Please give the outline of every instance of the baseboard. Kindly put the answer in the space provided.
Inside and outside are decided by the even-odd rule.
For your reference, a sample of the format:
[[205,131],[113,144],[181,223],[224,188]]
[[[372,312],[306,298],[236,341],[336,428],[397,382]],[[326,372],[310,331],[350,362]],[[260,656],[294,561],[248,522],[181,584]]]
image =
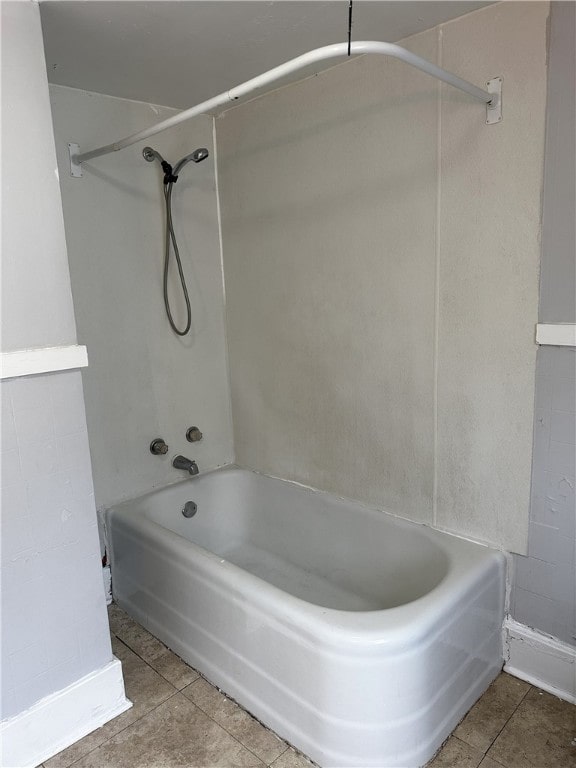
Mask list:
[[560,698],[572,703],[576,703],[576,648],[550,636],[519,623],[507,616],[504,625],[504,635],[505,671],[551,693]]
[[6,768],[33,768],[133,706],[125,697],[121,662],[116,658],[112,662],[82,678],[66,688],[43,699],[24,712],[0,723],[0,764]]

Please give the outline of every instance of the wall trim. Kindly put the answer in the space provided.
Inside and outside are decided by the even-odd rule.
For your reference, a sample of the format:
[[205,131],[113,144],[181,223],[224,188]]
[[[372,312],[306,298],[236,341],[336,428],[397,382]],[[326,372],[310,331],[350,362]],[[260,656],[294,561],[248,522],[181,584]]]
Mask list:
[[0,723],[0,764],[14,768],[33,768],[130,708],[132,704],[125,696],[121,662],[115,658],[110,663],[61,690],[43,699],[24,712]]
[[512,675],[524,680],[568,702],[576,703],[576,648],[550,636],[517,622],[508,616],[504,623],[504,653],[505,661],[504,670]]
[[576,324],[568,323],[559,323],[557,324],[537,324],[536,329],[536,342],[541,345],[568,346],[576,347]]
[[0,379],[6,379],[85,367],[88,365],[87,348],[81,345],[71,345],[67,346],[37,348],[4,352],[0,353]]

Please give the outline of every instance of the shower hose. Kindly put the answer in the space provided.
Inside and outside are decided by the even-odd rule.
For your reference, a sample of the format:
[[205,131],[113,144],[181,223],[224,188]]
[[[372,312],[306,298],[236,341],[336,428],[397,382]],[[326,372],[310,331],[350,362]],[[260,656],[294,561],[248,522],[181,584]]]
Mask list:
[[[180,336],[184,336],[189,332],[191,325],[191,308],[186,281],[183,271],[177,241],[174,230],[172,212],[172,199],[173,181],[164,184],[164,193],[166,213],[166,226],[165,251],[163,277],[163,293],[165,306],[168,319],[171,327],[176,334]],[[170,246],[172,244],[173,248],[183,294],[185,300],[187,316],[186,324],[183,330],[179,329],[176,325],[171,312],[170,303],[168,293],[168,281],[170,258]]]

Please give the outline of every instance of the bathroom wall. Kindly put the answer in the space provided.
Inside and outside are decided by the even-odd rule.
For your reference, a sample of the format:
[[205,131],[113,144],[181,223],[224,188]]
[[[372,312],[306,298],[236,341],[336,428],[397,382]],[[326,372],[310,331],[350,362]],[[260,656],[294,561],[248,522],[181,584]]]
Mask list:
[[[13,214],[4,216],[2,224],[2,252],[1,317],[2,349],[6,351],[37,347],[75,343],[76,335],[58,183],[54,164],[48,161],[54,156],[53,130],[46,130],[46,119],[49,109],[41,32],[36,27],[36,14],[24,0],[20,3],[14,0],[2,4],[5,14],[5,49],[2,55],[2,84],[5,115],[2,124],[2,177],[4,204]],[[35,227],[28,225],[30,208],[34,209]],[[24,145],[25,137],[31,146]]]
[[490,77],[504,76],[504,121],[487,127],[483,106],[399,62],[364,56],[228,111],[216,121],[218,147],[231,380],[236,456],[241,464],[363,501],[391,512],[525,554],[527,545],[538,296],[539,249],[546,79],[547,2],[496,4],[404,41],[406,47],[481,85]]
[[551,6],[550,24],[546,136],[542,232],[542,256],[540,290],[540,323],[576,323],[576,262],[575,258],[576,220],[574,213],[576,206],[575,180],[576,176],[576,150],[574,140],[575,130],[576,96],[574,85],[576,78],[576,56],[574,40],[576,32],[576,8],[573,3],[553,2]]
[[[169,328],[162,297],[164,217],[161,167],[149,163],[142,158],[143,143],[85,164],[82,179],[70,177],[66,143],[74,141],[84,148],[103,144],[172,115],[175,110],[52,85],[51,98],[73,293],[80,342],[87,345],[90,364],[83,376],[97,506],[102,507],[185,477],[171,466],[171,458],[179,452],[196,460],[202,471],[233,461],[233,451],[223,305],[223,291],[212,138],[212,119],[203,116],[153,138],[149,143],[172,163],[201,145],[210,149],[210,158],[199,164],[190,163],[182,172],[173,192],[175,225],[192,306],[192,334],[182,340]],[[183,301],[175,278],[170,284],[178,325],[184,325]],[[160,436],[171,446],[166,457],[151,456],[149,449],[150,440]],[[190,445],[185,438],[186,428],[196,424],[204,434],[203,441]]]
[[576,513],[575,489],[576,485],[576,351],[572,348],[544,347],[539,350],[536,378],[536,396],[534,418],[534,451],[528,549],[528,557],[515,556],[514,573],[510,613],[517,621],[552,635],[567,643],[576,644],[576,580],[575,569]]
[[[2,665],[0,731],[2,765],[34,765],[127,707],[119,662],[113,662],[103,588],[82,390],[78,370],[61,371],[53,361],[51,372],[33,376],[25,364],[39,360],[55,360],[57,355],[42,348],[65,345],[72,355],[77,347],[55,155],[38,4],[30,2],[2,2],[2,217],[3,225],[2,290],[1,475],[1,501],[2,615],[1,638]],[[78,698],[96,679],[107,679],[87,710]],[[20,360],[18,376],[6,378],[15,358]]]
[[[576,349],[549,346],[540,348],[538,355],[534,428],[534,447],[528,557],[515,557],[515,571],[511,602],[511,614],[518,621],[576,646],[576,588],[575,565],[576,533]],[[556,2],[551,7],[542,236],[542,255],[540,297],[540,321],[544,323],[576,323],[575,157],[576,111],[574,84],[576,79],[574,36],[576,28],[576,5]]]
[[1,451],[2,557],[2,720],[23,712],[44,697],[62,689],[111,661],[112,657],[102,578],[95,507],[80,372],[66,372],[4,380],[0,386],[2,409]]

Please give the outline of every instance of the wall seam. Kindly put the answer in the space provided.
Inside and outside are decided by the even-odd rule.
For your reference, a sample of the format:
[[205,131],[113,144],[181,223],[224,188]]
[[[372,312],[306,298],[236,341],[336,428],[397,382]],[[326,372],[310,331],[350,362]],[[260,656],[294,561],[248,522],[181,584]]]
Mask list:
[[232,392],[230,362],[230,356],[228,336],[227,304],[226,297],[226,285],[224,268],[223,237],[220,195],[217,138],[216,121],[218,117],[212,116],[212,134],[214,158],[214,167],[215,189],[217,216],[219,245],[220,249],[220,262],[223,304],[222,305],[226,372],[228,385],[228,419],[232,438],[231,453],[232,464],[236,462],[234,423],[232,408]]
[[[436,199],[435,222],[435,258],[434,313],[433,388],[433,493],[432,508],[433,526],[437,528],[438,464],[438,365],[439,331],[440,291],[440,260],[441,238],[440,224],[441,220],[441,150],[442,128],[442,84],[438,80],[437,87],[437,134],[436,157]],[[437,41],[437,64],[442,67],[442,27],[439,25]]]

